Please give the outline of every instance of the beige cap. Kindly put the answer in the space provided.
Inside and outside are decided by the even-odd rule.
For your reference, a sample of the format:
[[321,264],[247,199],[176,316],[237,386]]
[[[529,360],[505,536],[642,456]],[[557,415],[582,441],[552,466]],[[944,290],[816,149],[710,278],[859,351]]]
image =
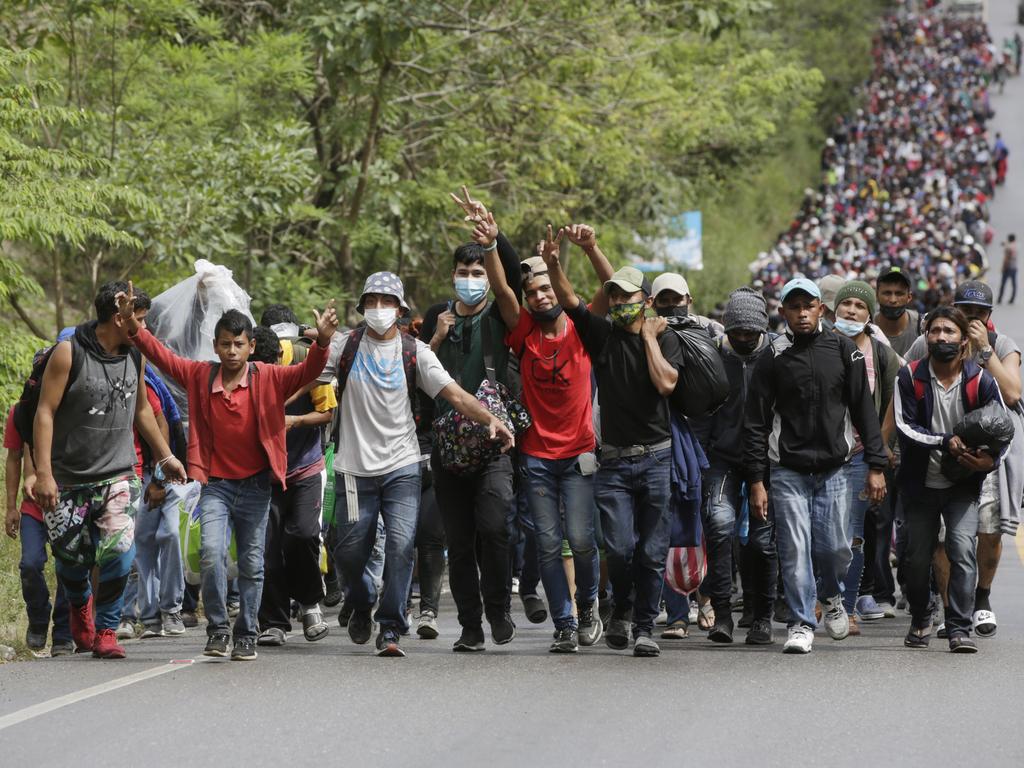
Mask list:
[[690,292],[687,281],[682,275],[675,273],[664,273],[655,279],[652,286],[652,296],[657,297],[663,290],[670,290],[682,296],[688,296]]
[[821,296],[821,301],[831,311],[835,312],[835,298],[838,291],[847,281],[841,275],[830,274],[819,279],[817,283]]

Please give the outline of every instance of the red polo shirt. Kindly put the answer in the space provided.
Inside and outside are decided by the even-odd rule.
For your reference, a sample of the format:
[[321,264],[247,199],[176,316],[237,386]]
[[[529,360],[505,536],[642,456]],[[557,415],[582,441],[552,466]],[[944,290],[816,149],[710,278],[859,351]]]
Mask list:
[[270,468],[270,462],[260,441],[255,407],[253,406],[249,384],[249,370],[247,364],[238,385],[231,393],[224,390],[221,371],[216,375],[211,392],[210,417],[213,434],[210,477],[235,480],[248,478]]

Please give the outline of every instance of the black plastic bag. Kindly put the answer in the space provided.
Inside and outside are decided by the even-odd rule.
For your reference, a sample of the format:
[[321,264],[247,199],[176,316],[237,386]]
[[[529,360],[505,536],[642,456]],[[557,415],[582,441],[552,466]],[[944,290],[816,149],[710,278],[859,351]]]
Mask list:
[[[982,407],[969,412],[954,428],[954,434],[962,440],[969,449],[982,449],[994,456],[999,456],[1012,440],[1014,435],[1014,423],[1000,402],[993,401]],[[950,481],[961,482],[974,474],[970,469],[958,463],[952,455],[947,453],[942,457],[941,473]]]
[[722,359],[709,331],[692,320],[679,319],[683,321],[670,322],[670,329],[679,338],[684,364],[670,400],[673,408],[687,417],[707,416],[715,411],[726,401],[729,391],[729,383]]

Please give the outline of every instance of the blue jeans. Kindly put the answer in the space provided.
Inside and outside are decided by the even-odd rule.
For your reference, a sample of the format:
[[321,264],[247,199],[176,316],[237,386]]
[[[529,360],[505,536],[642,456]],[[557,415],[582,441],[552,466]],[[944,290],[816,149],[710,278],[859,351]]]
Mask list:
[[[823,600],[841,595],[844,590],[843,584],[852,556],[847,528],[849,499],[846,469],[842,467],[826,472],[809,474],[796,472],[778,465],[772,465],[770,495],[774,510],[785,597],[791,613],[790,627],[801,624],[814,629],[817,625],[815,614],[815,602],[819,594]],[[820,581],[816,588],[815,573],[819,575]]]
[[598,595],[599,563],[594,530],[593,499],[593,475],[582,475],[578,457],[556,460],[544,459],[524,454],[521,458],[522,492],[526,494],[534,527],[541,576],[555,628],[560,629],[576,626],[562,555],[562,540],[567,539],[575,563],[576,601],[579,606],[590,607]]
[[[159,624],[161,615],[181,611],[184,590],[183,569],[179,538],[180,509],[190,512],[198,502],[201,489],[198,483],[193,482],[185,485],[167,484],[164,502],[154,509],[142,499],[136,518],[136,566],[138,573],[138,615],[142,623],[149,625]],[[144,487],[148,486],[150,480],[148,473],[144,478]]]
[[848,534],[851,541],[851,562],[844,580],[845,587],[843,601],[848,614],[854,611],[865,564],[864,548],[865,538],[865,522],[866,514],[871,504],[867,497],[865,485],[869,467],[864,461],[863,452],[856,454],[844,468],[846,472],[850,500],[849,509]]
[[52,614],[53,626],[52,640],[54,644],[71,642],[69,607],[62,584],[58,579],[54,604],[50,603],[50,593],[44,571],[47,560],[46,548],[48,537],[44,523],[28,515],[22,515],[20,528],[21,534],[21,557],[19,565],[22,593],[25,604],[29,628],[33,632],[45,636],[49,628]]
[[[511,542],[516,542],[514,552],[512,567],[512,575],[519,574],[519,593],[521,597],[537,595],[537,587],[541,579],[534,522],[529,509],[528,495],[522,478],[523,456],[521,455],[519,460],[520,482],[515,494],[510,525]],[[508,590],[511,595],[511,582]]]
[[595,478],[595,500],[600,512],[615,607],[613,617],[627,620],[632,610],[633,635],[651,634],[658,611],[671,532],[670,483],[671,449],[662,450],[634,457],[603,460]]
[[674,625],[678,625],[689,626],[690,601],[689,597],[678,593],[666,584],[663,588],[663,593],[662,598],[665,604],[667,616],[666,625],[670,627]]
[[201,528],[201,555],[200,559],[203,601],[208,623],[207,634],[226,633],[230,627],[227,609],[227,556],[232,528],[237,546],[238,572],[237,580],[240,609],[234,625],[234,639],[255,638],[258,631],[258,609],[262,598],[265,542],[271,497],[271,478],[268,470],[243,480],[213,479],[202,490],[199,502],[199,516]]
[[403,633],[408,630],[406,607],[412,577],[421,486],[421,470],[417,462],[377,477],[352,477],[356,487],[358,520],[349,523],[348,497],[345,492],[346,476],[339,473],[336,477],[336,529],[335,562],[342,572],[348,589],[348,598],[355,610],[369,612],[377,601],[377,592],[373,576],[368,568],[378,536],[378,523],[382,518],[385,528],[383,589],[374,619],[383,629],[390,628]]

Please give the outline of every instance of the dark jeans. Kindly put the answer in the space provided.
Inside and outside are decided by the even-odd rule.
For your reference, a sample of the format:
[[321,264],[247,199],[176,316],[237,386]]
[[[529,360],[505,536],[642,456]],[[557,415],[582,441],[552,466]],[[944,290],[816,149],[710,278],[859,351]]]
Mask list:
[[671,530],[670,487],[671,449],[664,449],[636,457],[603,459],[595,480],[595,499],[600,512],[615,607],[613,616],[618,619],[628,618],[632,610],[634,636],[651,633],[658,613]]
[[276,627],[286,631],[291,631],[290,602],[292,598],[304,606],[316,605],[324,596],[324,585],[320,567],[320,520],[323,495],[322,475],[318,474],[290,482],[286,490],[275,484],[272,489],[270,514],[267,526],[264,562],[264,586],[259,612],[260,630]]
[[[730,610],[733,564],[733,544],[736,534],[736,522],[742,506],[741,487],[743,480],[739,470],[715,463],[705,474],[704,483],[708,495],[704,508],[704,532],[708,569],[701,588],[709,598],[717,616],[729,616]],[[770,619],[776,589],[778,562],[772,516],[766,522],[751,514],[747,544],[742,546],[740,568],[744,594],[753,597],[753,614],[755,619]]]
[[517,482],[511,523],[512,539],[515,545],[513,574],[519,577],[519,596],[537,595],[540,581],[540,569],[534,523],[530,513],[527,492],[522,482]]
[[869,509],[865,524],[865,568],[860,587],[860,593],[864,595],[870,594],[879,602],[895,603],[895,581],[889,559],[892,548],[892,539],[897,505],[899,501],[899,495],[892,471],[886,471],[886,479],[888,491],[887,496],[881,505],[873,506]]
[[49,538],[44,523],[27,515],[21,515],[21,557],[19,565],[22,593],[25,604],[29,627],[32,632],[45,636],[49,628],[52,614],[53,627],[52,638],[54,644],[71,642],[69,608],[63,586],[58,579],[54,605],[50,601],[50,593],[44,572],[47,557],[46,546]]
[[1010,301],[1011,304],[1015,302],[1017,287],[1017,268],[1005,269],[1002,272],[999,295],[998,299],[998,303],[1002,303],[1007,282],[1011,284],[1012,291]]
[[940,516],[946,522],[945,550],[949,561],[948,606],[945,613],[945,623],[949,635],[970,633],[977,580],[977,562],[975,549],[977,536],[979,500],[977,492],[954,487],[949,489],[926,489],[910,498],[904,498],[905,523],[907,530],[907,593],[913,627],[930,627],[931,566],[940,527]]
[[500,455],[478,473],[470,475],[455,475],[443,469],[436,451],[432,459],[435,489],[449,548],[449,582],[458,611],[459,623],[466,628],[481,627],[483,615],[491,622],[501,619],[510,608],[511,543],[509,517],[513,502],[511,459],[506,455]]
[[420,613],[429,610],[438,615],[445,563],[445,535],[439,507],[433,485],[433,479],[429,468],[424,468],[422,476],[423,487],[416,538],[420,592]]

